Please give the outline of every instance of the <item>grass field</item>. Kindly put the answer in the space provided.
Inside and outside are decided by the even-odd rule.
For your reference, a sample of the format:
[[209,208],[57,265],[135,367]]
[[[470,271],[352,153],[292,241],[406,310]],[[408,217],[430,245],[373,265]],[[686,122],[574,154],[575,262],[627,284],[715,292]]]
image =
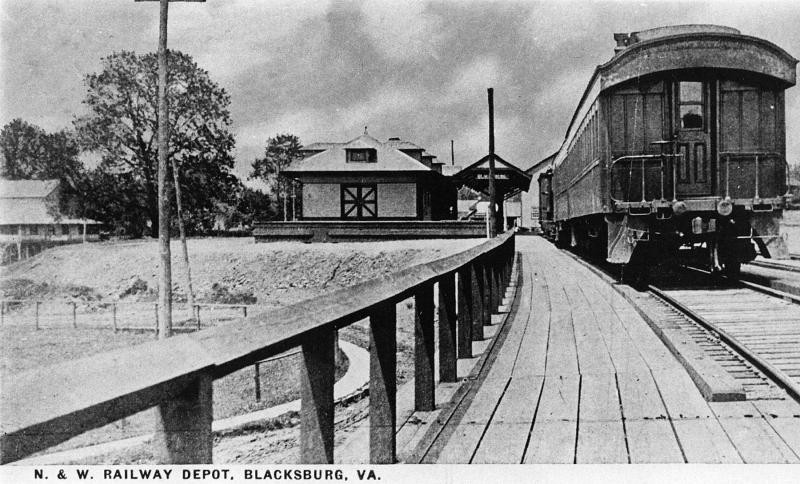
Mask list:
[[[262,308],[277,308],[410,266],[467,249],[481,240],[449,240],[327,244],[282,243],[276,244],[255,244],[245,239],[197,239],[190,242],[194,281],[201,301],[220,285],[229,293],[251,294]],[[44,252],[36,257],[4,268],[0,283],[0,290],[13,290],[61,304],[79,300],[85,307],[117,301],[144,301],[153,299],[155,242],[114,243],[62,247]],[[58,326],[35,330],[27,315],[24,324],[4,325],[0,330],[0,370],[4,378],[22,371],[150,341],[154,338],[153,332],[112,331],[103,317],[105,328]],[[214,418],[220,419],[272,406],[299,397],[296,356],[262,365],[262,401],[256,402],[254,396],[254,369],[249,367],[216,381],[214,385]],[[51,449],[59,450],[149,433],[152,429],[151,411],[146,411],[84,434]],[[406,381],[413,370],[413,300],[398,303],[398,380]],[[366,348],[368,341],[365,322],[342,329],[340,337]],[[146,462],[147,458],[135,453],[106,457],[112,461]],[[180,298],[181,261],[173,261],[175,288]],[[123,296],[130,286],[130,280],[148,289]],[[347,367],[337,368],[337,378]],[[342,419],[351,419],[352,412]]]

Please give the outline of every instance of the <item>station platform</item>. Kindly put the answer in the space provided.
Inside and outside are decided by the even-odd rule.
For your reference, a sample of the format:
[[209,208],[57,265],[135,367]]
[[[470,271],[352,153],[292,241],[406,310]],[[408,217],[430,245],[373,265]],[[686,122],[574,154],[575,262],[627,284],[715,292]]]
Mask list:
[[[437,432],[429,432],[416,449],[420,463],[800,463],[800,405],[792,400],[759,400],[719,403],[706,401],[682,365],[633,308],[621,295],[594,273],[540,237],[518,237],[516,243],[522,265],[522,278],[514,308],[501,331],[503,338],[490,350],[496,353],[483,368],[465,398],[442,406],[451,405],[450,416]],[[421,422],[442,418],[441,408],[432,413],[416,412],[413,418]]]
[[742,278],[771,288],[780,291],[800,297],[800,260],[789,259],[781,260],[767,259],[759,256],[753,263],[742,265]]

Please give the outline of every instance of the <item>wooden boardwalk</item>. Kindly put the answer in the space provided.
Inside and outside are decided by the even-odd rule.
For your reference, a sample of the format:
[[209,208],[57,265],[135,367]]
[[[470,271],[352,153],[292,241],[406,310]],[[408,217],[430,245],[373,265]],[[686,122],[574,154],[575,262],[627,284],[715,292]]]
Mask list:
[[491,364],[486,366],[465,398],[456,403],[449,421],[438,433],[430,432],[421,461],[432,463],[800,463],[800,405],[790,400],[764,400],[724,403],[707,403],[682,366],[628,303],[598,277],[539,237],[518,237],[517,250],[522,254],[522,277],[518,305],[505,326],[506,335]]

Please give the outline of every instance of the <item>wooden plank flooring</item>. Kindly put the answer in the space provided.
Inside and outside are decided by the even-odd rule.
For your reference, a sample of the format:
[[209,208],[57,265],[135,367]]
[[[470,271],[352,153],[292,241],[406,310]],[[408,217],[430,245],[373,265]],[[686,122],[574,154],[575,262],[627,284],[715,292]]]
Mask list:
[[732,402],[739,405],[707,403],[681,365],[628,303],[596,275],[536,236],[517,238],[517,250],[522,254],[523,281],[519,288],[519,307],[509,320],[508,333],[491,366],[485,369],[482,385],[461,402],[447,432],[441,432],[429,448],[438,449],[424,458],[426,462],[459,463],[698,463],[800,462],[800,406],[791,401]]

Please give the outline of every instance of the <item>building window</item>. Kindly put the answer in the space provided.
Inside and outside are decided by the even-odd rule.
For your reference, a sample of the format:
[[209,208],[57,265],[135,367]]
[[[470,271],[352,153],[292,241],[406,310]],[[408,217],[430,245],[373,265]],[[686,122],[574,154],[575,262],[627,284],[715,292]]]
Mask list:
[[373,184],[364,184],[360,185],[341,185],[341,210],[342,218],[354,219],[377,218],[377,185]]
[[680,82],[678,98],[681,129],[704,129],[704,91],[702,82]]
[[347,157],[347,162],[352,163],[373,163],[377,161],[375,155],[375,151],[370,149],[346,149]]

